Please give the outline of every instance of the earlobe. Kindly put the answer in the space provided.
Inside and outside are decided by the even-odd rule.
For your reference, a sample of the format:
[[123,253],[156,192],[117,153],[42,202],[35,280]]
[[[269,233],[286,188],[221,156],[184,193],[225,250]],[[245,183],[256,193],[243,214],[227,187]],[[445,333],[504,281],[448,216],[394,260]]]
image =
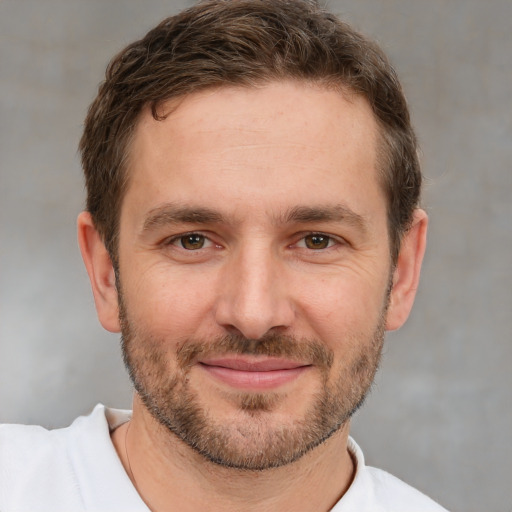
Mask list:
[[111,259],[99,234],[95,227],[89,212],[82,212],[78,217],[77,223],[78,237],[78,241],[84,263],[88,273],[94,297],[97,312],[100,322],[105,329],[111,332],[119,332],[120,328],[118,314],[118,296],[116,286],[114,270]]
[[418,209],[414,213],[413,221],[410,229],[403,237],[399,255],[394,273],[386,324],[386,330],[395,330],[400,328],[406,321],[412,308],[419,282],[421,267],[426,246],[426,239],[428,220],[427,215],[424,210]]

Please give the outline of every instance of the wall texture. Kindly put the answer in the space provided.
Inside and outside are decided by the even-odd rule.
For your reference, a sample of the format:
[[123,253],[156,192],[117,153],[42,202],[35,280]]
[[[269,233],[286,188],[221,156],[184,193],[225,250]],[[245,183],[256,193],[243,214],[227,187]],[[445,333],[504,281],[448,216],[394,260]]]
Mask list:
[[[457,512],[509,512],[512,508],[512,88],[512,3],[508,0],[332,0],[329,7],[378,40],[388,52],[402,77],[423,149],[424,170],[427,177],[425,203],[431,218],[429,248],[416,307],[406,327],[388,338],[383,367],[366,407],[355,417],[353,433],[364,448],[369,463],[390,470]],[[94,0],[0,0],[0,421],[64,426],[77,415],[88,412],[97,401],[120,407],[129,407],[131,391],[118,352],[118,337],[103,332],[97,322],[87,279],[75,241],[75,219],[83,204],[83,187],[76,149],[85,112],[110,56],[162,18],[188,4],[184,1]]]

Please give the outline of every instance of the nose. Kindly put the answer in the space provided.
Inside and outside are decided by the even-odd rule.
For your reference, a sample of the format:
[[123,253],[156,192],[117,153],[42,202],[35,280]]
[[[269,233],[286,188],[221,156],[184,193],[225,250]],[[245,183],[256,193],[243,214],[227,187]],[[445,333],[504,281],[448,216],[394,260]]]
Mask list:
[[218,292],[215,314],[217,324],[229,331],[238,333],[249,339],[258,339],[273,329],[284,329],[291,326],[295,314],[286,279],[278,257],[271,252],[267,247],[247,247],[232,256],[224,267]]

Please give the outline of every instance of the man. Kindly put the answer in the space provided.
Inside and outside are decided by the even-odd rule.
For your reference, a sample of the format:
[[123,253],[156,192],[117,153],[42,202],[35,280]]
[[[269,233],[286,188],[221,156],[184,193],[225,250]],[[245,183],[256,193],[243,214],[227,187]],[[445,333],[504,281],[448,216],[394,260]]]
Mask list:
[[135,388],[133,413],[98,406],[89,417],[79,418],[70,428],[49,432],[38,427],[4,426],[0,431],[0,510],[217,511],[443,511],[431,500],[385,472],[365,466],[362,452],[349,436],[349,419],[362,403],[377,370],[385,331],[400,328],[412,307],[426,241],[427,217],[418,206],[421,178],[406,103],[394,72],[379,49],[333,16],[307,0],[230,0],[205,2],[165,21],[114,58],[88,114],[80,146],[87,187],[87,209],[78,219],[79,244],[90,278],[100,321],[108,331],[121,332],[124,359]]

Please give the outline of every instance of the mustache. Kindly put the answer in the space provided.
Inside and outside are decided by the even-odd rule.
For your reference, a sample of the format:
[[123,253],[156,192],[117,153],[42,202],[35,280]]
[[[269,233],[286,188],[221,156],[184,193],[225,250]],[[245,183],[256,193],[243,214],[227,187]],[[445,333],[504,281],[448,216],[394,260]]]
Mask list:
[[269,333],[258,339],[250,339],[238,334],[228,334],[207,342],[191,340],[185,342],[177,349],[177,362],[179,367],[186,370],[201,359],[228,354],[237,355],[246,355],[276,357],[283,357],[302,363],[314,365],[327,370],[331,368],[334,358],[333,351],[315,339],[299,339],[293,336],[275,333]]

